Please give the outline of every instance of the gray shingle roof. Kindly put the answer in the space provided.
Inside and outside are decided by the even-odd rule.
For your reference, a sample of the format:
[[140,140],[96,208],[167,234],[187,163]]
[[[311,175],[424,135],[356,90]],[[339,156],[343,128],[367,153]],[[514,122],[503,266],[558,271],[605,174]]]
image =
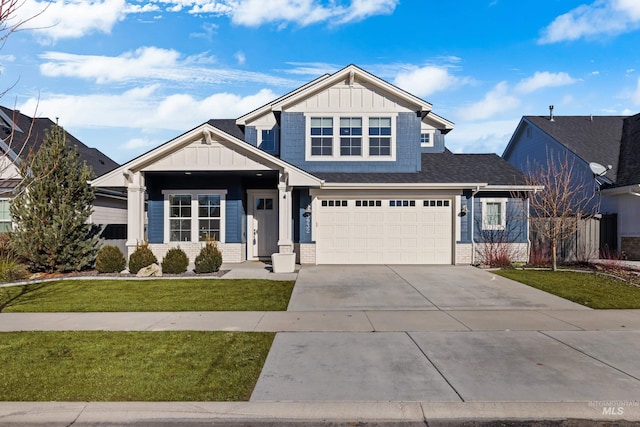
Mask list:
[[[37,151],[41,145],[45,135],[45,131],[54,126],[54,122],[47,118],[31,118],[19,112],[0,106],[1,111],[23,131],[15,131],[12,138],[7,139],[11,134],[12,129],[5,127],[0,129],[0,138],[5,141],[12,151],[22,158],[26,157],[31,150]],[[96,176],[99,176],[114,169],[119,166],[116,162],[97,149],[88,147],[72,135],[67,132],[67,140],[71,146],[75,145],[79,154],[81,159],[91,166]]]
[[617,178],[620,147],[622,137],[623,121],[627,116],[555,116],[554,121],[550,121],[548,116],[525,116],[526,119],[581,158],[587,162],[596,162],[605,166],[612,165],[612,169],[607,173],[607,177],[615,182]]
[[640,184],[640,114],[629,117],[624,120],[624,125],[622,142],[620,150],[620,156],[618,178],[616,182],[616,186],[623,186]]
[[521,185],[525,184],[523,174],[513,166],[496,154],[454,154],[447,150],[442,153],[422,153],[422,171],[414,173],[314,173],[314,175],[328,182],[341,183],[395,183],[399,184],[422,183],[447,184],[456,183],[487,183],[491,185]]
[[244,140],[244,133],[240,127],[236,123],[236,119],[212,119],[208,121],[208,125],[209,124],[235,137],[239,139]]

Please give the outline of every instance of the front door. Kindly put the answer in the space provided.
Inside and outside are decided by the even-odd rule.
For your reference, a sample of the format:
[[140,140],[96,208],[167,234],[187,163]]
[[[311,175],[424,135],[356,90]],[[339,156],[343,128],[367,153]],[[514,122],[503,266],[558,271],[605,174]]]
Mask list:
[[279,220],[278,207],[278,193],[274,190],[257,190],[248,192],[249,196],[248,198],[250,205],[248,221],[248,230],[249,234],[248,239],[248,258],[255,259],[270,257],[274,253],[278,252],[278,224]]

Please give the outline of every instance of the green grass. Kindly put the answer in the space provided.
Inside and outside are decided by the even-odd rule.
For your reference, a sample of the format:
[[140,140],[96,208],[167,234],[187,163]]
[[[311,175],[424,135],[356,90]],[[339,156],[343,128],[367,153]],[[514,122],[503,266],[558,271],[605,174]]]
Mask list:
[[271,333],[204,332],[22,332],[0,333],[0,401],[231,401],[248,400],[258,378],[274,337]]
[[145,281],[107,280],[80,280],[51,282],[15,287],[0,288],[0,311],[7,312],[128,312],[151,311],[285,311],[294,285],[292,281],[251,280],[247,279],[227,280],[204,279],[160,280]]
[[502,270],[494,272],[499,275],[525,284],[594,309],[640,309],[640,288],[635,287],[618,280],[608,277],[591,273],[568,272],[562,271],[524,270]]

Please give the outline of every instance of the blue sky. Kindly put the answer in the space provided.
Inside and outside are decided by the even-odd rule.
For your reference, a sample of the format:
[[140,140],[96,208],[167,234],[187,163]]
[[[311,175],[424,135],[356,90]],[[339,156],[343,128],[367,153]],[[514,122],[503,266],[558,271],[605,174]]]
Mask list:
[[7,88],[15,84],[0,102],[26,114],[55,118],[73,135],[122,163],[212,118],[235,118],[327,72],[332,72],[353,63],[433,104],[434,112],[457,124],[447,136],[447,145],[453,152],[494,152],[501,154],[522,115],[548,115],[548,106],[553,103],[556,115],[628,115],[640,112],[640,0],[471,0],[461,1],[391,0],[55,0],[51,2],[24,0],[14,18],[24,19],[38,15],[10,37],[0,51],[1,83]]

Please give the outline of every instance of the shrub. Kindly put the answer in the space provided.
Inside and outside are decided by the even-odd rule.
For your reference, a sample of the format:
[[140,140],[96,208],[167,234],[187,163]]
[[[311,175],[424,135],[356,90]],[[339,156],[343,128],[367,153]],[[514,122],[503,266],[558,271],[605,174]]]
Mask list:
[[18,280],[23,279],[28,276],[29,272],[27,267],[23,264],[13,258],[9,257],[0,257],[0,281],[4,282]]
[[118,273],[125,269],[126,265],[126,259],[119,247],[107,245],[100,249],[97,255],[95,265],[96,270],[100,273]]
[[11,244],[11,237],[9,233],[0,233],[0,258],[7,258],[14,259],[18,257],[14,250]]
[[137,274],[139,270],[152,264],[157,263],[157,259],[149,247],[147,242],[136,245],[136,249],[131,255],[129,259],[129,271],[133,274]]
[[172,274],[178,274],[182,273],[186,271],[189,263],[189,260],[186,254],[182,249],[178,248],[173,248],[168,250],[166,254],[161,263],[163,273]]
[[217,272],[222,264],[222,255],[214,241],[207,241],[205,246],[204,246],[195,260],[195,271],[197,274]]

